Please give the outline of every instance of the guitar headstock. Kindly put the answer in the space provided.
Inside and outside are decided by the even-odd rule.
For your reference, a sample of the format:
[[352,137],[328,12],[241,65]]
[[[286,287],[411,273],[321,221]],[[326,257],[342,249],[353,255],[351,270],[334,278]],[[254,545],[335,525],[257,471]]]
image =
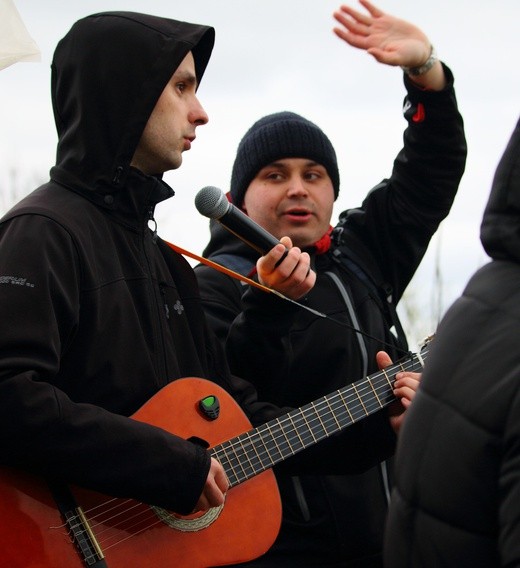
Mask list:
[[432,334],[426,337],[419,343],[419,347],[421,352],[433,341],[435,337],[435,333]]
[[430,344],[433,340],[436,334],[432,334],[428,336],[419,344],[420,350],[416,355],[418,359],[421,363],[422,367],[424,367],[424,358],[425,360],[427,353],[428,355],[428,348]]

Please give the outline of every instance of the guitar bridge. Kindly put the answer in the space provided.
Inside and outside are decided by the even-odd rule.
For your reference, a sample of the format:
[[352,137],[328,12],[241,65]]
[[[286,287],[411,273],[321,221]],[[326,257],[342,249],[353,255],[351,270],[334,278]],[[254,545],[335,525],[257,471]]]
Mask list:
[[66,524],[69,529],[72,540],[78,549],[86,566],[98,568],[105,567],[104,556],[98,542],[81,507],[77,507],[74,511],[69,511],[64,514]]

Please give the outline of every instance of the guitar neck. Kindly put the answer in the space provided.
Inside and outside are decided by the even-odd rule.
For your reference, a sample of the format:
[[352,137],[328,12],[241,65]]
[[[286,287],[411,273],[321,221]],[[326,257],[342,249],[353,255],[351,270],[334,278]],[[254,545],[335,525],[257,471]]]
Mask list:
[[212,454],[222,465],[227,475],[231,487],[239,484],[303,450],[323,440],[387,406],[396,399],[393,393],[393,377],[397,372],[406,371],[419,372],[422,368],[429,348],[424,347],[420,354],[415,354],[404,360],[294,410],[212,448]]

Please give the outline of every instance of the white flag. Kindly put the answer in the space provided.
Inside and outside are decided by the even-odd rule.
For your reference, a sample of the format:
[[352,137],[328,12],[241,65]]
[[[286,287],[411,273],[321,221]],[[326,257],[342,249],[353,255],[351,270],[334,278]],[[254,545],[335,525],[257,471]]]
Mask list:
[[41,61],[41,54],[39,48],[29,34],[14,4],[13,0],[0,0],[0,70],[9,66],[17,62],[36,61]]

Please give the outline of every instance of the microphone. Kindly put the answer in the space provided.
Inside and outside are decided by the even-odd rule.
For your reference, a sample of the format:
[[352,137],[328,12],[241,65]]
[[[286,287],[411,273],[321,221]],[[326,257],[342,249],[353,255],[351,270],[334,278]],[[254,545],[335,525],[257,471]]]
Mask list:
[[[223,191],[216,187],[212,186],[206,186],[199,191],[195,198],[195,205],[200,214],[218,221],[227,229],[258,252],[263,256],[277,244],[281,242],[250,218],[238,208],[228,201]],[[277,265],[285,258],[287,250],[283,257],[278,261]]]

